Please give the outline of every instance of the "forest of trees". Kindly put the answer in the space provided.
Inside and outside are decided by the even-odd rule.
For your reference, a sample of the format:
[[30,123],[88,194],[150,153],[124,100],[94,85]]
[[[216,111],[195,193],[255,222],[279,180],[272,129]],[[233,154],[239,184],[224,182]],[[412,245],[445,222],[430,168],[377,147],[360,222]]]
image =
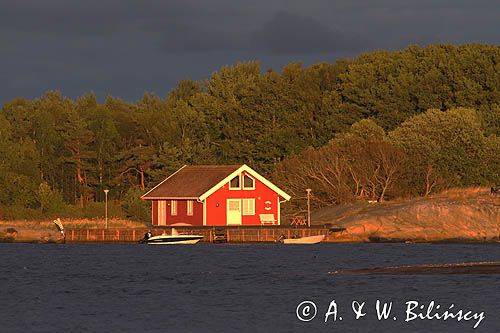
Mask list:
[[362,199],[382,202],[387,197],[423,196],[452,187],[500,184],[500,136],[485,134],[480,114],[473,109],[457,108],[444,112],[436,108],[412,117],[388,133],[371,119],[365,119],[353,124],[349,131],[337,134],[328,144],[317,149],[309,148],[300,153],[286,158],[275,168],[274,177],[293,197],[303,199],[294,201],[291,209],[299,211],[304,207],[304,188],[312,188],[314,196],[313,205],[319,207]]
[[296,198],[288,209],[300,209],[305,187],[313,188],[315,207],[365,198],[382,201],[395,196],[424,195],[451,186],[485,185],[499,182],[500,146],[500,46],[474,44],[461,46],[433,45],[426,47],[411,46],[401,51],[380,51],[364,54],[355,59],[316,64],[306,68],[300,63],[289,64],[279,72],[272,70],[262,71],[258,63],[252,62],[223,67],[204,82],[182,81],[164,97],[146,92],[141,100],[132,103],[110,96],[101,104],[91,92],[73,101],[52,90],[34,101],[18,98],[4,104],[0,112],[0,213],[34,210],[45,214],[68,206],[83,207],[104,200],[103,189],[110,189],[110,199],[122,201],[125,209],[133,207],[141,193],[184,164],[232,164],[245,163],[272,179]]

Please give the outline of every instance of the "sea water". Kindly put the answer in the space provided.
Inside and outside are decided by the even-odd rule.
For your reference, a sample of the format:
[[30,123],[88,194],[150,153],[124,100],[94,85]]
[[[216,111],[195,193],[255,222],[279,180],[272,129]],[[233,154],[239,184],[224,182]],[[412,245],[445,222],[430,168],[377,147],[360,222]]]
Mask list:
[[[310,246],[265,244],[172,246],[122,245],[105,244],[93,245],[56,245],[0,244],[0,332],[292,332],[454,332],[461,331],[500,332],[500,275],[371,275],[331,274],[346,269],[405,265],[481,261],[500,261],[500,245],[490,244],[322,244]],[[438,316],[446,310],[479,315],[484,313],[484,319],[474,328],[478,321],[453,318],[441,320],[426,317],[430,303]],[[408,318],[408,301],[416,312]],[[419,310],[422,317],[413,317]]]

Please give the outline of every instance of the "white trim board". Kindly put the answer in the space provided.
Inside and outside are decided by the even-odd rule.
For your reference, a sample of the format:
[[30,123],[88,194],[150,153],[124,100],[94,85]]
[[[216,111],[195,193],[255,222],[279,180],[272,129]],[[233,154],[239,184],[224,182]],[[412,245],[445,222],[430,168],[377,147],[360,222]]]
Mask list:
[[277,224],[280,225],[281,225],[281,214],[280,201],[278,196],[277,201]]
[[[202,201],[203,205],[203,225],[206,226],[206,200],[204,200]],[[198,202],[200,202],[199,200]]]
[[199,198],[200,202],[204,200],[219,189],[224,185],[230,180],[243,171],[245,171],[250,174],[255,178],[274,191],[287,201],[292,197],[280,189],[275,185],[262,176],[245,164],[233,172],[214,186],[206,192],[202,194]]

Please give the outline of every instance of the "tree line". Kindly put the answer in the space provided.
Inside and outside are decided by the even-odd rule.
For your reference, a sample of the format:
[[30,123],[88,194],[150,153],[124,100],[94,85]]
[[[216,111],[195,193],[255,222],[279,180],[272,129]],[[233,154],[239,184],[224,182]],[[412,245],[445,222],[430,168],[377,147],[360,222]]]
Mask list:
[[473,109],[457,108],[445,112],[435,109],[413,116],[392,130],[387,132],[371,119],[364,119],[352,125],[349,131],[337,134],[327,145],[319,148],[309,148],[298,154],[286,158],[274,171],[274,178],[296,199],[288,211],[299,211],[304,208],[305,200],[304,196],[306,187],[312,189],[314,207],[319,207],[350,202],[361,199],[381,202],[388,198],[415,196],[423,196],[452,187],[459,187],[500,184],[500,137],[494,134],[487,135],[482,125],[482,120],[479,113]]
[[[488,160],[483,150],[495,151],[496,136],[500,135],[500,46],[472,44],[459,46],[446,45],[412,46],[400,51],[378,51],[330,63],[320,63],[307,67],[300,63],[291,63],[278,72],[271,69],[263,72],[256,61],[222,68],[205,81],[182,81],[163,97],[147,92],[140,101],[129,102],[110,96],[100,104],[92,92],[73,100],[53,90],[34,100],[18,98],[4,104],[0,113],[0,206],[47,210],[65,204],[81,206],[104,199],[103,189],[110,188],[110,199],[131,200],[184,164],[231,164],[246,163],[265,175],[271,176],[289,189],[298,188],[300,183],[283,179],[284,175],[313,171],[305,169],[312,160],[331,168],[337,164],[342,170],[330,170],[327,179],[319,180],[309,175],[308,186],[319,186],[317,202],[335,203],[362,196],[381,200],[388,195],[396,195],[394,184],[398,183],[398,193],[424,194],[447,184],[458,185],[480,184],[492,180],[492,176],[478,165]],[[463,142],[482,142],[481,152],[468,159],[460,157],[471,153],[466,146],[443,146],[440,140],[454,140],[452,132],[460,130],[452,126],[444,128],[440,117],[456,119],[454,123],[473,122],[476,133],[456,132]],[[417,151],[424,154],[411,175],[399,167],[395,170],[390,166],[408,163]],[[333,186],[334,192],[326,191],[327,184],[332,181],[345,184]],[[449,160],[432,155],[443,148]],[[340,181],[345,175],[350,175],[349,181]],[[419,115],[433,120],[422,120]]]

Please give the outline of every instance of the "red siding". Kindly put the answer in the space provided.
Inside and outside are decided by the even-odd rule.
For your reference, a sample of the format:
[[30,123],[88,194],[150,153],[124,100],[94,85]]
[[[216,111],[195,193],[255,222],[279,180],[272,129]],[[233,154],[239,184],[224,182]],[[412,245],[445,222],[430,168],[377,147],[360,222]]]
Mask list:
[[[177,200],[177,215],[171,216],[171,200],[167,198],[166,203],[166,224],[169,225],[177,223],[187,223],[192,225],[199,226],[203,225],[203,204],[193,200],[193,215],[191,216],[187,215],[187,200]],[[158,225],[158,204],[157,200],[152,200],[152,221],[153,225]]]
[[[242,225],[261,225],[259,214],[274,214],[274,218],[278,220],[278,206],[279,195],[271,189],[256,179],[255,180],[255,190],[229,190],[229,182],[211,195],[206,200],[206,225],[213,225],[218,226],[227,225],[226,217],[227,213],[226,200],[231,199],[255,198],[255,215],[242,215]],[[265,207],[272,208],[269,210],[265,210]],[[271,204],[266,204],[267,200]]]
[[154,225],[158,225],[158,212],[157,207],[158,209],[158,204],[156,200],[152,201],[152,224]]

